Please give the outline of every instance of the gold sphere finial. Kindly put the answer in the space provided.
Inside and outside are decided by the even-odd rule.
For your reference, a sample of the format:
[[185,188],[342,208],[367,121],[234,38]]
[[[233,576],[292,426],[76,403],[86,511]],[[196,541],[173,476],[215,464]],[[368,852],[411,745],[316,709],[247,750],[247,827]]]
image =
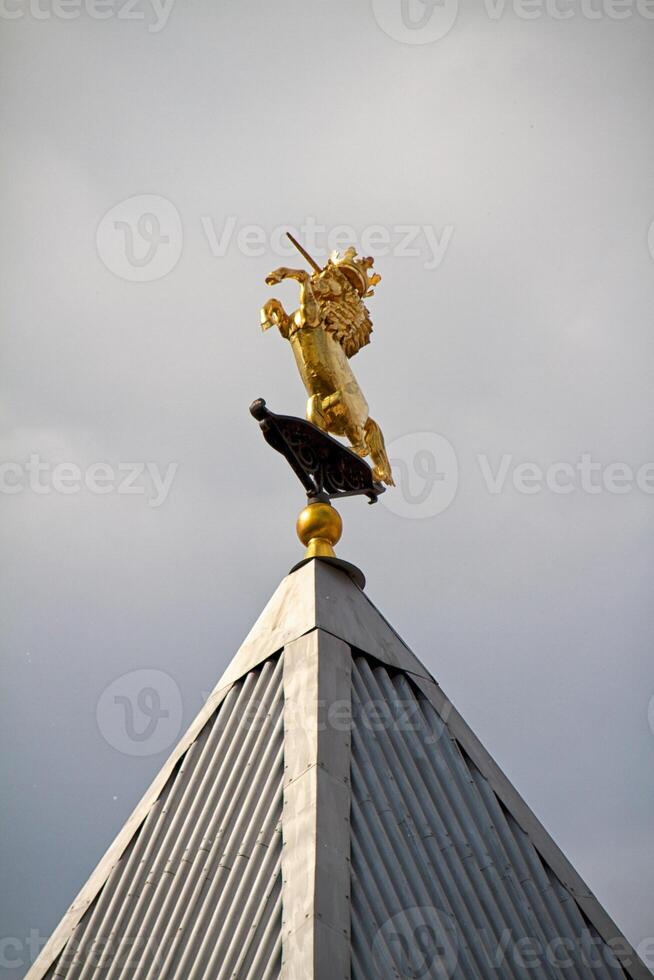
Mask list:
[[296,528],[299,539],[306,547],[305,558],[326,557],[335,557],[334,546],[340,539],[342,532],[342,521],[340,515],[328,502],[320,501],[315,501],[308,504],[301,512],[297,520]]

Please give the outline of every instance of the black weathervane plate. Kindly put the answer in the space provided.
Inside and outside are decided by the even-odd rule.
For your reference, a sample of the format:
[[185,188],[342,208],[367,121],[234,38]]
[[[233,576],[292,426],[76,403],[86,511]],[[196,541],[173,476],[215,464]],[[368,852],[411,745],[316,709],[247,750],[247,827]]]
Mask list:
[[296,417],[275,414],[268,409],[264,399],[258,398],[250,405],[250,412],[258,422],[267,442],[286,458],[311,498],[325,496],[331,499],[357,495],[366,495],[371,503],[375,503],[379,495],[385,491],[385,486],[374,480],[370,466],[357,454],[307,420]]

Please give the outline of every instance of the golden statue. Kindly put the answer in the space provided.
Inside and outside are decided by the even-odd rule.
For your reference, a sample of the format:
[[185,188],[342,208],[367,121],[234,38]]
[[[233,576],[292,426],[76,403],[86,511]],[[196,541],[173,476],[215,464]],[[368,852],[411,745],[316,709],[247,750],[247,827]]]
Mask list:
[[307,419],[325,432],[347,437],[356,454],[372,458],[374,479],[392,486],[393,480],[381,430],[369,414],[368,405],[347,360],[370,341],[372,323],[363,299],[373,294],[373,288],[382,278],[376,274],[368,275],[374,259],[359,257],[352,246],[341,255],[333,252],[324,268],[320,267],[290,234],[290,239],[313,268],[313,272],[283,267],[274,270],[266,279],[267,285],[274,285],[286,279],[295,279],[300,285],[300,306],[292,315],[287,314],[279,300],[271,298],[261,310],[262,330],[277,326],[282,336],[290,341],[300,374],[308,395]]

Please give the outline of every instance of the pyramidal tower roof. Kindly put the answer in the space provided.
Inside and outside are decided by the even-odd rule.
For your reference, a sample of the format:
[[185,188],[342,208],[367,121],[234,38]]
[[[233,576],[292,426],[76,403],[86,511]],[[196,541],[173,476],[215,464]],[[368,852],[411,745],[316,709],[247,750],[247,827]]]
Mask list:
[[424,667],[344,570],[320,558],[305,564],[282,581],[207,702],[75,900],[26,977],[74,980],[341,980],[543,978],[651,980],[651,974]]

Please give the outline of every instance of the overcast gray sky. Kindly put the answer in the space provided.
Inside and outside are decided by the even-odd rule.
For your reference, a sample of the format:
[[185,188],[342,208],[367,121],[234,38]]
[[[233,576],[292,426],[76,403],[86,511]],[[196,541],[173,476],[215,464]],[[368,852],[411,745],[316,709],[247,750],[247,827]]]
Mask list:
[[[257,327],[267,271],[289,260],[280,254],[280,229],[293,226],[322,259],[330,245],[352,242],[373,253],[383,280],[371,302],[374,341],[352,363],[403,479],[384,505],[347,501],[339,554],[364,568],[370,596],[422,659],[635,945],[654,935],[652,565],[653,444],[654,158],[654,5],[644,0],[461,1],[430,7],[417,0],[277,2],[110,0],[4,0],[0,16],[2,99],[2,528],[4,837],[0,931],[3,977],[22,977],[39,936],[47,937],[203,701],[281,577],[302,554],[293,529],[303,494],[288,468],[265,445],[247,407],[260,394],[277,411],[302,414],[305,397],[287,344]],[[286,283],[274,292],[292,307],[297,291]],[[170,713],[158,726],[157,705]]]

